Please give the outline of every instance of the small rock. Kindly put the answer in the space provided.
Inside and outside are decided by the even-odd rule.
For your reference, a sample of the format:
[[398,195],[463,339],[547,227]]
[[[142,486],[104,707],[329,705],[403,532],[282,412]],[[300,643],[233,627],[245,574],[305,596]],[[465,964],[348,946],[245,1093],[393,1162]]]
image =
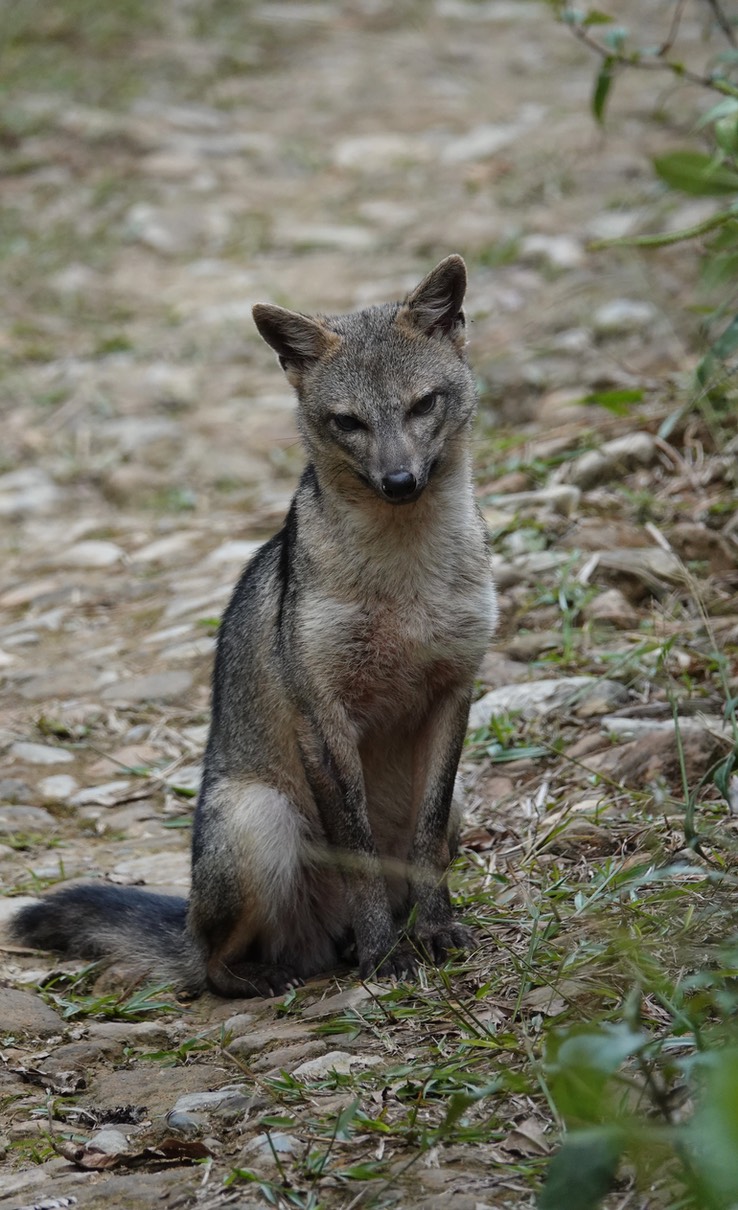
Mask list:
[[171,671],[133,678],[106,686],[101,693],[101,698],[105,701],[129,703],[136,703],[148,700],[168,701],[179,697],[187,692],[192,686],[192,675],[185,671]]
[[377,242],[377,237],[371,230],[357,226],[297,223],[285,221],[277,225],[276,238],[280,244],[300,248],[334,248],[344,252],[360,252],[374,248]]
[[41,831],[45,832],[56,828],[57,822],[49,812],[42,808],[27,806],[0,806],[0,833],[20,833]]
[[207,558],[207,562],[217,565],[234,563],[238,565],[246,565],[261,546],[263,542],[252,540],[231,540],[222,544],[211,552]]
[[11,753],[16,759],[29,764],[40,765],[48,765],[71,762],[74,758],[73,754],[65,749],[49,745],[20,741],[13,744],[11,748]]
[[294,1136],[278,1131],[274,1131],[257,1135],[246,1144],[242,1150],[239,1162],[245,1166],[251,1166],[256,1159],[260,1165],[271,1164],[276,1166],[279,1156],[291,1156],[296,1155],[302,1146],[299,1139]]
[[107,806],[116,805],[120,798],[130,787],[130,781],[120,779],[95,786],[85,788],[73,796],[72,803],[76,806],[96,805]]
[[640,616],[620,590],[614,588],[599,594],[583,608],[584,617],[589,621],[610,624],[620,629],[627,630],[637,629],[640,622]]
[[577,458],[570,466],[568,476],[571,482],[583,489],[588,489],[639,468],[651,465],[659,454],[654,438],[648,433],[631,433],[620,438],[604,443],[599,450],[588,451]]
[[38,783],[38,789],[45,799],[52,801],[67,801],[78,788],[78,783],[75,778],[67,774],[56,774],[43,779]]
[[57,506],[61,494],[59,489],[42,469],[29,467],[0,475],[0,516],[9,517],[48,512]]
[[493,716],[503,713],[518,713],[525,717],[530,718],[548,714],[555,710],[572,710],[577,714],[587,710],[588,701],[601,704],[603,713],[616,705],[622,705],[627,699],[627,691],[619,683],[588,676],[576,676],[557,679],[548,679],[503,686],[488,693],[471,707],[469,727],[475,729],[487,726]]
[[525,261],[542,262],[556,269],[576,269],[584,263],[584,251],[580,243],[572,237],[564,235],[556,235],[534,234],[524,236],[520,248],[520,258]]
[[[649,735],[665,734],[675,736],[676,726],[673,719],[659,720],[644,718],[632,718],[615,715],[607,715],[600,720],[601,729],[614,739],[623,740],[637,739]],[[723,737],[728,741],[731,737],[731,727],[719,716],[698,716],[679,716],[678,721],[679,735],[708,733],[715,737]]]
[[310,1019],[329,1017],[362,1003],[385,990],[382,986],[375,984],[367,984],[351,988],[337,994],[318,1001],[304,1008],[302,1012],[302,1017]]
[[34,800],[34,796],[30,786],[23,779],[8,777],[0,778],[0,800],[7,804],[31,804]]
[[78,542],[67,549],[60,552],[55,556],[52,562],[59,566],[71,568],[99,568],[110,567],[124,558],[125,552],[114,542],[90,539]]
[[[681,758],[673,728],[665,731],[652,730],[631,741],[611,746],[601,752],[593,753],[586,758],[587,769],[615,779],[620,785],[640,789],[660,779],[665,780],[677,793],[681,793],[682,777]],[[681,749],[687,781],[693,785],[711,768],[720,755],[725,753],[725,741],[704,729],[698,730],[685,729],[681,736]]]
[[529,507],[550,507],[555,511],[565,516],[569,516],[576,511],[581,499],[581,492],[576,486],[560,484],[548,486],[539,490],[515,492],[491,496],[492,502],[514,510]]
[[66,1026],[61,1017],[37,996],[10,988],[0,987],[0,1029],[5,1036],[46,1038],[63,1034]]
[[129,859],[118,863],[112,871],[116,878],[128,885],[141,883],[161,886],[165,885],[185,888],[189,886],[190,876],[190,864],[189,853],[165,851]]
[[245,1111],[249,1105],[251,1094],[245,1085],[229,1085],[217,1090],[191,1093],[180,1096],[172,1108],[171,1113],[205,1113],[217,1111],[226,1108],[233,1110]]
[[306,1061],[298,1065],[291,1073],[296,1079],[307,1082],[322,1079],[334,1073],[339,1074],[349,1074],[354,1067],[367,1068],[381,1066],[383,1062],[382,1058],[365,1054],[361,1055],[338,1051],[331,1051],[323,1055]]
[[105,1155],[113,1156],[124,1155],[130,1151],[130,1145],[125,1135],[119,1131],[111,1128],[107,1128],[97,1132],[88,1142],[86,1150],[99,1152]]
[[599,307],[595,312],[593,318],[593,327],[596,334],[601,337],[624,335],[640,331],[652,323],[657,313],[653,305],[645,301],[622,299],[614,299]]
[[388,132],[353,137],[340,141],[334,150],[333,157],[334,162],[338,167],[358,170],[369,175],[396,167],[398,164],[424,162],[430,158],[432,151],[430,144],[424,139],[403,134]]

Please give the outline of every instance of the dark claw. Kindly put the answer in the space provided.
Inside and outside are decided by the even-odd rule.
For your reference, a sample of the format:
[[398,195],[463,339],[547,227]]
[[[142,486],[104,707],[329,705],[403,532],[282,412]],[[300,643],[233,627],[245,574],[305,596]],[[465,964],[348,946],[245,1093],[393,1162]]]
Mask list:
[[428,960],[437,965],[443,964],[449,957],[452,951],[466,952],[476,947],[476,939],[473,930],[461,924],[450,923],[434,929],[430,927],[416,929],[414,939],[422,953],[427,955]]

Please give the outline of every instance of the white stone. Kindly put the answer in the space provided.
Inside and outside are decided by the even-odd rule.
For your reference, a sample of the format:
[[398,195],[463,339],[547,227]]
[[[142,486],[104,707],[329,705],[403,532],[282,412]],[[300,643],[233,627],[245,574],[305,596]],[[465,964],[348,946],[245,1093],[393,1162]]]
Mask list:
[[47,765],[72,762],[74,758],[72,753],[65,749],[43,744],[22,741],[18,741],[11,746],[11,754],[19,760],[29,764]]
[[295,1078],[304,1081],[319,1080],[334,1072],[340,1074],[349,1074],[353,1067],[366,1068],[382,1065],[383,1060],[376,1056],[338,1051],[331,1051],[323,1055],[303,1062],[293,1069],[292,1074]]
[[38,790],[46,799],[64,801],[71,797],[78,788],[78,781],[69,774],[57,774],[42,779],[38,785]]
[[290,222],[277,223],[275,238],[277,244],[308,248],[313,247],[334,248],[344,252],[365,251],[375,247],[377,240],[375,233],[366,228],[358,226],[298,223]]
[[597,308],[593,317],[593,328],[599,336],[623,335],[639,331],[653,322],[657,314],[655,307],[650,303],[642,300],[614,299]]
[[78,806],[96,805],[105,806],[112,806],[117,804],[121,795],[126,793],[130,787],[131,781],[120,779],[91,787],[87,787],[75,794],[72,800],[73,805]]
[[57,504],[61,494],[59,489],[41,469],[31,467],[17,470],[0,476],[0,516],[9,516],[47,512]]
[[551,267],[565,270],[579,268],[585,260],[583,246],[571,236],[537,234],[533,233],[524,237],[520,246],[520,258],[524,260],[548,263]]
[[115,543],[108,541],[90,539],[79,542],[58,553],[51,561],[58,566],[74,568],[100,568],[112,566],[124,559],[125,551]]
[[246,1107],[251,1094],[249,1088],[245,1085],[234,1085],[223,1087],[214,1091],[208,1091],[185,1094],[179,1097],[170,1113],[183,1113],[212,1110],[226,1107],[237,1108]]
[[425,162],[432,156],[432,148],[429,142],[422,138],[391,132],[386,132],[347,138],[338,143],[333,154],[334,163],[339,167],[353,169],[369,174],[395,168],[398,164]]
[[472,705],[468,726],[472,729],[488,726],[492,716],[509,713],[520,714],[525,718],[539,717],[550,713],[555,710],[575,709],[585,704],[588,695],[594,695],[613,706],[622,704],[627,695],[622,685],[616,682],[589,676],[575,676],[558,679],[548,679],[507,685],[491,691]]
[[233,563],[241,565],[246,565],[263,543],[259,540],[230,540],[215,548],[207,557],[207,562],[216,565]]

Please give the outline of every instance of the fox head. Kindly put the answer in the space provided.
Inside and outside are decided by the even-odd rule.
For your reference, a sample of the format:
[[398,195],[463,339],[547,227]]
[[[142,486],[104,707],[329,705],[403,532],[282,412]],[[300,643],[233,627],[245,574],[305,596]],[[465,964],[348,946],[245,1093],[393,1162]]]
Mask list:
[[276,306],[259,304],[252,311],[260,335],[275,351],[298,396],[298,425],[320,483],[352,497],[367,490],[391,505],[413,503],[432,479],[453,463],[474,415],[476,402],[472,375],[466,363],[463,304],[467,272],[461,256],[451,255],[438,264],[401,303],[390,303],[339,316],[308,316]]

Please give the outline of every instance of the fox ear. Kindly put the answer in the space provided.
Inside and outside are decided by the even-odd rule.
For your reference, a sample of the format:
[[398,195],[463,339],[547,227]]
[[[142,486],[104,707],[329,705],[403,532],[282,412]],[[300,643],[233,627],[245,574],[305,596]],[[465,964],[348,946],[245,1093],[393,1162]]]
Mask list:
[[319,320],[275,305],[258,304],[253,307],[252,313],[258,331],[267,344],[277,353],[280,363],[292,385],[297,387],[307,365],[323,357],[340,342],[340,337],[329,329]]
[[454,338],[455,343],[463,345],[463,330],[465,322],[462,306],[467,284],[466,265],[460,255],[450,255],[438,264],[421,282],[405,300],[403,310],[415,325],[428,335],[437,333]]

